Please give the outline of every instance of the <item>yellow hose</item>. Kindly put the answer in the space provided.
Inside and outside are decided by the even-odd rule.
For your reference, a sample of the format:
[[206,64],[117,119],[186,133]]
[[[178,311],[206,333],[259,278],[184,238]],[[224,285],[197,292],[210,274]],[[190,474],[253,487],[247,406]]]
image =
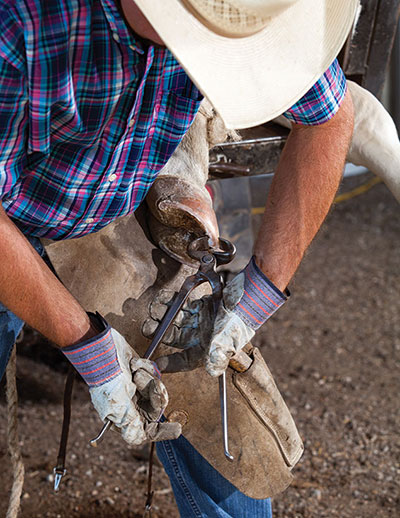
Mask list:
[[[382,180],[376,176],[370,180],[366,182],[360,186],[349,191],[345,193],[340,194],[335,198],[333,203],[335,204],[343,202],[365,193],[371,189],[374,186],[382,182]],[[264,213],[264,207],[256,207],[251,209],[251,215],[259,215]]]
[[353,189],[348,192],[340,194],[335,198],[334,203],[339,203],[348,200],[365,193],[371,189],[374,186],[382,182],[382,180],[376,176],[370,180],[358,187]]

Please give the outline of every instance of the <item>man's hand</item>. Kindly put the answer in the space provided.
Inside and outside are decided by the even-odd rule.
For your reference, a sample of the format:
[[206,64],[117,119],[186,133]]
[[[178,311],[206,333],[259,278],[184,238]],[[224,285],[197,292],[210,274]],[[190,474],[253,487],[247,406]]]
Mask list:
[[226,286],[223,292],[223,297],[214,323],[212,336],[209,348],[206,357],[206,370],[212,376],[218,376],[222,374],[228,366],[230,359],[246,345],[255,334],[255,330],[243,321],[236,311],[244,295],[245,273],[241,272]]
[[[183,351],[156,358],[156,362],[161,372],[169,373],[189,371],[204,366],[206,356],[210,343],[213,326],[213,304],[210,296],[206,296],[184,305],[183,309],[179,313],[163,339],[164,344]],[[150,305],[150,317],[143,325],[142,332],[146,337],[151,338],[158,327],[175,294],[170,290],[161,290]]]
[[[173,347],[184,349],[183,352],[157,358],[157,364],[162,372],[176,372],[194,369],[204,364],[208,373],[212,376],[219,376],[225,371],[231,358],[243,348],[251,339],[257,329],[286,301],[286,296],[271,283],[260,270],[252,257],[247,267],[234,278],[223,290],[223,297],[214,323],[211,307],[211,297],[205,297],[187,306],[179,315],[172,331],[167,339],[167,344]],[[151,309],[151,315],[161,317],[166,308],[162,309],[162,305],[155,303]]]
[[159,378],[155,365],[149,360],[142,359],[137,356],[123,337],[114,329],[110,328],[101,318],[92,316],[92,321],[96,319],[96,327],[103,330],[96,337],[79,344],[61,350],[75,367],[89,386],[92,402],[102,420],[108,419],[114,423],[114,429],[120,432],[124,440],[131,445],[138,445],[145,442],[176,439],[181,433],[181,426],[177,423],[160,423],[159,421],[168,403],[168,395],[165,387]]
[[[213,377],[223,372],[232,356],[242,348],[253,335],[255,330],[286,300],[280,290],[284,290],[293,276],[307,248],[318,231],[332,203],[340,181],[353,129],[353,109],[350,95],[348,91],[338,111],[332,119],[318,126],[306,126],[294,125],[282,155],[269,192],[263,220],[255,246],[253,262],[245,270],[252,268],[251,276],[240,274],[224,290],[223,301],[214,324],[210,329],[211,315],[199,304],[187,307],[187,314],[174,328],[174,334],[168,344],[182,348],[187,347],[184,351],[157,360],[161,370],[168,372],[193,369],[205,362],[208,371]],[[210,335],[208,341],[206,335],[207,329]]]

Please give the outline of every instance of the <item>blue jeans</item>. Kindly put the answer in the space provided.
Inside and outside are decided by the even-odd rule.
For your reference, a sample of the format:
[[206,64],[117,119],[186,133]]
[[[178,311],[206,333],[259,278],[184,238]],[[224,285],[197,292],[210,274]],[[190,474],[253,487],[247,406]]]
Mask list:
[[272,518],[270,499],[257,500],[249,497],[240,492],[205,460],[183,436],[173,441],[164,441],[156,443],[157,454],[170,480],[181,518]]
[[[248,497],[239,491],[210,465],[193,447],[182,435],[178,440],[160,442],[156,444],[158,456],[163,465],[166,472],[170,479],[181,518],[272,518],[270,499],[256,500]],[[0,303],[0,381],[3,376],[16,339],[22,328],[24,323]],[[44,252],[39,240],[31,237],[30,242],[42,256]]]

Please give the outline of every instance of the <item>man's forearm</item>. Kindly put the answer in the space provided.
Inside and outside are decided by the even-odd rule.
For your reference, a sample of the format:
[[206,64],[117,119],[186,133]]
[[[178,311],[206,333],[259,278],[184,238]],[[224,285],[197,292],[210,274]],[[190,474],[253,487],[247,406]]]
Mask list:
[[282,155],[269,192],[262,224],[255,246],[254,254],[257,264],[272,282],[281,290],[285,289],[298,267],[307,248],[318,231],[328,212],[338,188],[353,130],[353,109],[350,95],[348,91],[339,110],[331,120],[319,126],[294,126]]
[[95,334],[91,327],[87,314],[79,304],[58,280],[23,235],[7,216],[0,203],[0,301],[20,318],[39,331],[47,338],[62,347],[79,342],[83,337],[87,338]]

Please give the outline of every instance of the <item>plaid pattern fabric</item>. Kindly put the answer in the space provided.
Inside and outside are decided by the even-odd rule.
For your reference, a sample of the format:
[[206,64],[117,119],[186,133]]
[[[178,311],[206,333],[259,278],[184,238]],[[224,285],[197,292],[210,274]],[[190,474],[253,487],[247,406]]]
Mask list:
[[287,298],[264,274],[256,264],[253,256],[249,263],[243,271],[245,276],[243,296],[233,310],[243,321],[247,325],[255,331],[264,323],[283,305]]
[[0,0],[0,197],[4,208],[25,234],[56,239],[77,237],[100,229],[116,218],[132,212],[140,204],[157,174],[174,151],[196,115],[202,96],[168,50],[140,42],[127,27],[114,0],[22,0],[12,3]]
[[[169,51],[136,39],[126,25],[114,0],[21,0],[12,3],[0,0],[0,199],[7,213],[26,235],[56,239],[74,238],[101,229],[116,218],[133,212],[142,201],[158,172],[165,164],[190,126],[197,112],[202,96]],[[345,90],[344,77],[336,61],[304,98],[285,114],[288,118],[302,124],[319,124],[331,117],[337,110]]]
[[335,60],[325,73],[314,85],[297,103],[284,113],[284,116],[296,124],[309,125],[318,125],[328,121],[335,115],[338,110],[347,90],[347,83],[343,72],[337,60]]

